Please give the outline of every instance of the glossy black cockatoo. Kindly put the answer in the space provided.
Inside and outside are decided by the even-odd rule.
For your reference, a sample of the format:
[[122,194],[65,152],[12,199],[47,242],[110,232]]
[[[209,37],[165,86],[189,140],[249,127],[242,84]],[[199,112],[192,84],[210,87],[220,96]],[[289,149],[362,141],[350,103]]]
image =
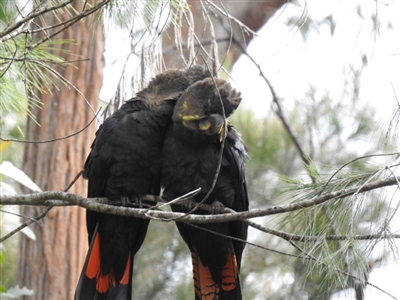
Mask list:
[[[150,194],[159,196],[162,158],[162,149],[165,132],[170,122],[176,100],[180,97],[184,90],[193,83],[209,76],[207,70],[199,66],[194,66],[186,71],[176,70],[169,70],[156,76],[146,88],[137,93],[135,97],[127,101],[116,111],[99,127],[89,155],[84,166],[84,178],[88,179],[88,197],[104,197],[124,203],[137,201],[139,195]],[[134,256],[143,243],[147,230],[149,220],[105,214],[87,210],[87,226],[89,241],[89,249],[76,291],[75,300],[112,299],[131,299],[132,287],[132,277]]]
[[[169,201],[177,197],[201,187],[201,193],[195,196],[195,202],[200,202],[206,195],[212,186],[219,162],[221,150],[221,143],[226,135],[220,171],[214,189],[204,203],[218,208],[222,205],[237,211],[247,211],[249,205],[246,185],[244,164],[247,157],[247,151],[237,131],[229,124],[224,122],[224,117],[221,100],[223,104],[226,118],[232,114],[240,103],[241,99],[240,95],[226,80],[207,78],[192,85],[184,92],[174,108],[173,121],[165,137],[163,152],[162,186],[164,187],[163,198]],[[229,300],[242,299],[239,275],[244,242],[231,239],[228,236],[246,240],[247,236],[247,227],[243,222],[237,221],[216,223],[196,225],[223,235],[217,235],[182,222],[176,223],[181,235],[191,251],[195,294],[195,300]],[[172,205],[172,210],[178,212],[189,212],[189,205]],[[208,212],[198,209],[195,214],[208,214]]]

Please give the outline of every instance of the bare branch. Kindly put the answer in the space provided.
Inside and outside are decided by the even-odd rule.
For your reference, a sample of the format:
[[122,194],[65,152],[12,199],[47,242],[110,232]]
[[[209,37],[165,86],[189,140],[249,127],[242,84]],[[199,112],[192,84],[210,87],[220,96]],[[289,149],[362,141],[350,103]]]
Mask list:
[[53,208],[51,207],[47,207],[43,212],[34,218],[32,218],[28,221],[22,224],[14,229],[10,232],[4,236],[0,238],[0,243],[1,243],[12,236],[20,231],[24,228],[30,225],[35,222],[37,222],[41,219],[46,216],[48,212]]
[[[201,190],[201,188],[199,188],[195,190],[188,193],[184,195],[167,202],[160,205],[150,207],[149,210],[160,209],[160,208],[174,204],[176,204],[185,200],[192,198],[198,194]],[[152,201],[157,202],[161,200],[158,196],[154,196],[150,201]],[[147,198],[147,196],[151,196],[153,195],[148,195],[145,197]],[[148,201],[149,201],[149,199],[147,199]]]
[[[349,196],[370,191],[376,189],[389,186],[397,185],[400,177],[391,176],[383,180],[374,181],[363,185],[332,192],[306,200],[296,202],[288,204],[251,210],[244,212],[229,213],[217,215],[187,215],[183,213],[177,213],[158,210],[150,210],[147,208],[135,208],[114,206],[122,203],[115,201],[111,201],[105,198],[91,198],[87,199],[76,195],[64,192],[51,191],[40,193],[11,196],[0,196],[0,204],[7,205],[35,205],[54,206],[77,205],[94,211],[125,216],[130,216],[147,219],[152,218],[158,219],[164,221],[172,221],[179,217],[184,222],[198,223],[221,222],[240,220],[284,213],[295,211],[321,204],[331,200],[335,200]],[[143,195],[140,200],[147,201],[164,201],[156,196]]]
[[[41,219],[46,216],[49,211],[53,208],[53,206],[49,206],[40,214],[34,218],[29,218],[29,221],[25,222],[7,234],[1,238],[0,239],[0,243],[9,238],[20,231],[24,228],[35,222],[37,222]],[[67,186],[64,190],[64,192],[67,192],[79,178],[83,173],[82,169]],[[0,197],[1,199],[1,194]]]
[[271,234],[281,238],[287,241],[310,242],[319,242],[322,240],[332,240],[337,241],[346,240],[350,238],[353,240],[366,240],[385,239],[389,239],[393,238],[400,239],[400,234],[395,234],[387,235],[377,234],[357,235],[349,237],[349,236],[338,235],[318,236],[305,236],[292,234],[285,232],[265,227],[259,224],[249,220],[242,220],[247,224],[252,227],[263,232]]
[[301,256],[289,253],[283,252],[270,248],[259,245],[239,238],[227,235],[222,234],[204,227],[199,226],[194,224],[188,224],[191,226],[201,230],[209,232],[216,235],[231,239],[232,240],[239,241],[248,245],[265,250],[279,254],[286,256],[302,259],[311,259],[307,256]]
[[[280,104],[280,100],[277,95],[272,85],[263,72],[260,65],[254,60],[254,58],[247,53],[246,49],[242,49],[244,54],[249,58],[258,69],[260,73],[260,75],[264,80],[270,89],[273,100],[273,107],[272,105],[273,110],[280,120],[285,129],[289,135],[297,150],[304,164],[308,166],[311,164],[301,145],[296,135],[289,124],[284,115],[282,108]],[[309,174],[312,181],[314,182],[314,177],[310,174]]]
[[[257,63],[253,57],[248,53],[245,47],[238,39],[238,38],[232,35],[232,40],[237,46],[241,48],[242,53],[249,58],[252,63],[256,66],[259,71],[260,75],[266,83],[270,90],[273,100],[272,104],[272,108],[275,113],[280,120],[285,129],[290,137],[303,162],[306,166],[310,166],[309,156],[305,152],[302,147],[294,131],[289,124],[283,112],[283,110],[280,104],[280,100],[275,91],[272,85],[268,79],[263,72],[259,63]],[[310,177],[313,182],[315,182],[315,178],[308,172]]]

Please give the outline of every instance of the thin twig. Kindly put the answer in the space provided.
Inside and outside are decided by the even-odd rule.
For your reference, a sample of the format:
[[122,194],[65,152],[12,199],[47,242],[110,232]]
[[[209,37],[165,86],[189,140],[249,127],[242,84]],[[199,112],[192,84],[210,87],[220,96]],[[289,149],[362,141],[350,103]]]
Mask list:
[[386,156],[400,155],[399,154],[397,151],[396,153],[380,154],[374,154],[358,157],[348,162],[343,165],[337,170],[332,175],[325,184],[321,191],[320,190],[319,195],[322,194],[328,185],[337,174],[343,169],[347,166],[359,160],[373,157]]
[[15,234],[19,232],[24,228],[30,225],[35,222],[37,222],[41,219],[46,216],[48,212],[53,208],[51,207],[47,207],[41,214],[30,220],[22,224],[4,236],[0,238],[0,243],[1,243]]
[[61,137],[48,140],[39,141],[35,140],[24,140],[8,138],[4,138],[0,137],[1,142],[2,141],[11,142],[30,143],[49,143],[61,140],[67,139],[76,135],[77,135],[87,129],[93,122],[97,117],[101,110],[101,108],[100,108],[91,121],[84,127],[78,131],[72,134]]
[[301,256],[293,254],[283,252],[266,247],[250,242],[246,240],[227,235],[216,232],[207,228],[190,223],[185,223],[188,224],[188,225],[201,230],[220,236],[233,240],[241,242],[251,246],[265,250],[279,254],[286,256],[302,259],[309,259],[309,258],[305,256]]
[[[275,91],[272,85],[263,72],[260,65],[255,60],[247,51],[241,43],[233,36],[233,40],[241,49],[243,54],[249,58],[252,63],[256,66],[258,70],[260,75],[266,83],[270,90],[273,99],[272,106],[273,110],[281,122],[291,139],[303,162],[306,166],[310,166],[309,156],[305,154],[305,152],[300,144],[299,140],[286,119],[284,115],[283,110],[280,104],[280,100]],[[311,178],[312,182],[315,182],[315,178],[312,175],[309,170],[307,170],[310,178]]]
[[[170,206],[170,205],[178,203],[194,197],[195,196],[201,191],[201,188],[199,188],[197,189],[179,197],[172,200],[159,205],[156,205],[149,208],[148,210],[160,209],[166,206]],[[157,202],[161,200],[162,199],[156,199]],[[160,198],[156,196],[155,196],[155,198]]]
[[[16,228],[1,238],[0,239],[0,243],[9,238],[15,234],[19,232],[24,228],[30,225],[35,222],[37,222],[47,215],[47,214],[53,207],[54,206],[50,206],[46,208],[45,208],[43,212],[34,218],[29,218],[30,220],[21,224],[21,225]],[[67,186],[64,190],[64,192],[67,192],[79,178],[83,173],[82,169]],[[24,218],[26,218],[25,215]]]

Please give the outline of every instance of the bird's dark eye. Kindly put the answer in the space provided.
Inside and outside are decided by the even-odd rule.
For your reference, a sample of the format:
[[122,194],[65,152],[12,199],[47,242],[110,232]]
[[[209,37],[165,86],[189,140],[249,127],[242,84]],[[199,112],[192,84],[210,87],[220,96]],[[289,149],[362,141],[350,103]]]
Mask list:
[[203,103],[203,107],[206,108],[210,107],[209,106],[209,104],[207,103]]

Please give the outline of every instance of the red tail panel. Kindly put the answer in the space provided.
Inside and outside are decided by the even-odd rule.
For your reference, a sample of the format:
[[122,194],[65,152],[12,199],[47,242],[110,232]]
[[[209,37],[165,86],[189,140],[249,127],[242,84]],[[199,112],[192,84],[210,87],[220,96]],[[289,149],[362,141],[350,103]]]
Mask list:
[[[104,293],[108,292],[111,284],[115,288],[116,284],[115,276],[113,271],[106,275],[103,275],[101,270],[100,253],[100,235],[98,232],[95,237],[89,259],[88,258],[88,263],[85,274],[89,279],[96,279],[96,290],[100,293]],[[123,277],[120,281],[121,284],[129,284],[130,267],[131,257],[129,256]]]
[[223,290],[228,291],[235,289],[236,285],[236,281],[238,274],[237,262],[236,257],[234,253],[227,254],[227,258],[226,263],[222,270],[222,283],[221,285]]
[[120,283],[125,285],[129,284],[131,267],[131,255],[133,254],[130,254],[128,258],[127,262],[123,276],[120,281]]
[[97,233],[95,237],[95,239],[93,243],[92,248],[88,262],[85,274],[88,278],[92,279],[96,277],[100,272],[100,237],[98,233]]
[[221,271],[222,275],[222,282],[219,284],[215,282],[212,276],[208,267],[203,265],[203,264],[198,256],[195,252],[192,252],[193,276],[196,299],[209,300],[215,300],[220,299],[221,288],[224,291],[233,291],[236,287],[236,283],[238,274],[238,270],[237,266],[236,257],[234,253],[227,254],[227,258],[226,263]]

